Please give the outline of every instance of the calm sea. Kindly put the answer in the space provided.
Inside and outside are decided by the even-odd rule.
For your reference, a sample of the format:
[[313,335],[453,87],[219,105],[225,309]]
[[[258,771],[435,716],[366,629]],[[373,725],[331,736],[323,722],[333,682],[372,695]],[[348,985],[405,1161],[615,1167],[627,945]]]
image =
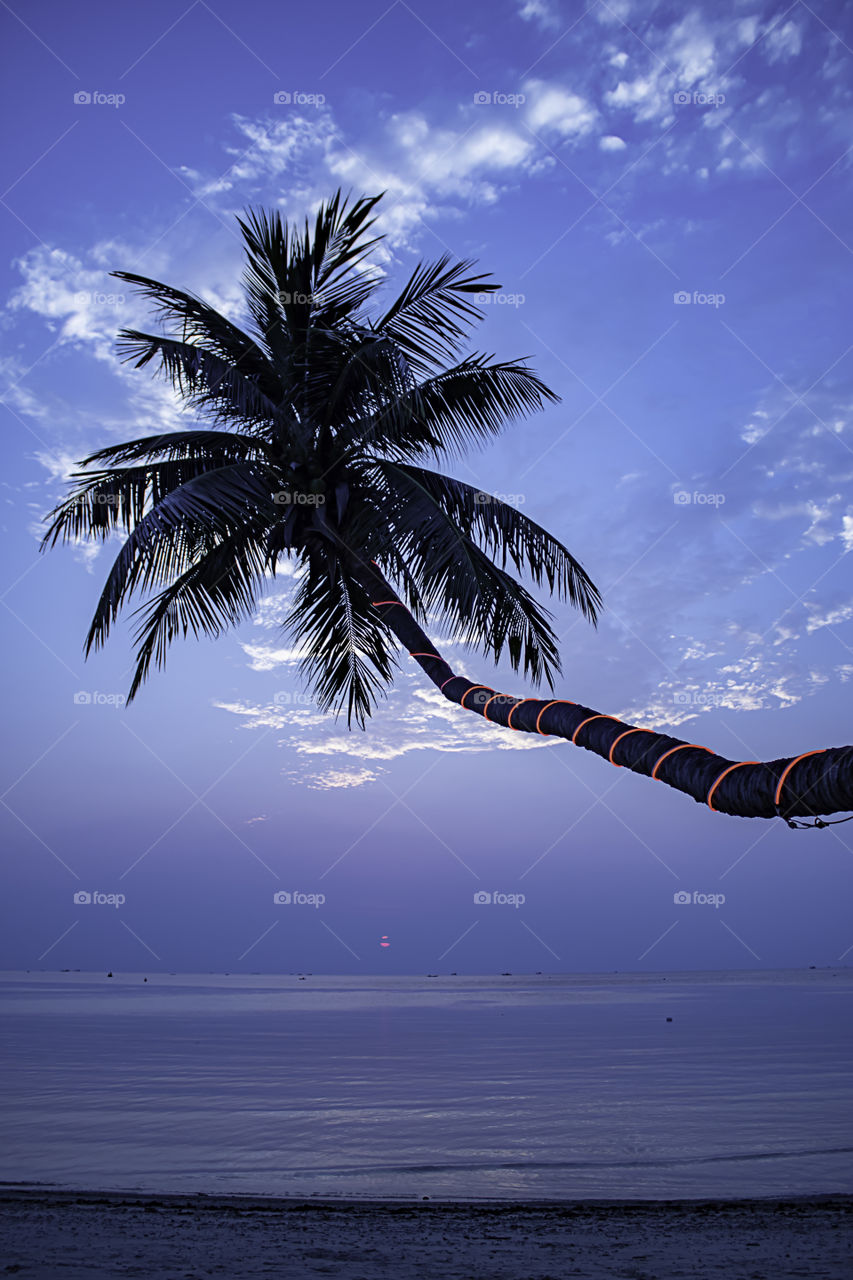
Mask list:
[[724,1197],[853,1191],[853,970],[835,971],[409,978],[185,975],[6,974],[0,980],[2,1048],[0,1180],[76,1188],[285,1195],[486,1198]]

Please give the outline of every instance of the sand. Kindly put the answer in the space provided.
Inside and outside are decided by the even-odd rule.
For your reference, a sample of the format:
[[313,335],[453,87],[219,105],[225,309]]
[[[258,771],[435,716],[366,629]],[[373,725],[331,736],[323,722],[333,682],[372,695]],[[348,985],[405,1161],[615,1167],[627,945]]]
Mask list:
[[569,1277],[597,1280],[781,1280],[797,1277],[849,1280],[853,1273],[853,1197],[841,1196],[801,1197],[793,1199],[570,1202],[401,1202],[260,1199],[256,1197],[170,1196],[0,1188],[0,1274],[52,1280],[81,1280],[85,1277],[156,1277],[163,1280],[225,1276],[240,1280],[277,1276],[293,1280],[330,1276],[346,1280],[474,1280],[562,1280]]

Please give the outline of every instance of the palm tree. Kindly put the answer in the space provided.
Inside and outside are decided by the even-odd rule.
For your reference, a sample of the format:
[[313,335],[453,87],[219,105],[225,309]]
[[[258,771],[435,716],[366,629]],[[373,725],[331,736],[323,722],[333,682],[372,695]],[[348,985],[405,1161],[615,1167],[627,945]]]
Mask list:
[[461,353],[470,326],[480,315],[475,296],[499,289],[489,276],[470,274],[474,263],[443,258],[418,265],[397,299],[379,316],[366,311],[383,280],[368,258],[381,237],[367,238],[379,196],[350,203],[339,191],[301,232],[284,224],[278,213],[250,212],[239,222],[248,258],[244,278],[250,327],[241,329],[197,297],[141,275],[113,273],[153,302],[171,335],[122,330],[119,347],[126,360],[162,373],[204,425],[102,448],[83,460],[69,497],[55,509],[43,544],[126,534],[100,597],[87,638],[86,654],[104,643],[125,602],[141,594],[147,598],[135,611],[136,666],[129,701],[178,635],[215,636],[251,615],[282,558],[296,562],[298,583],[287,625],[305,654],[301,670],[323,709],[341,712],[362,727],[394,673],[398,641],[450,701],[512,730],[562,736],[618,765],[658,779],[719,811],[746,816],[811,816],[853,807],[853,747],[766,762],[734,762],[667,735],[637,728],[573,701],[512,697],[453,673],[421,626],[428,617],[550,690],[561,665],[550,617],[514,575],[524,572],[595,622],[602,602],[588,574],[563,545],[535,522],[493,496],[424,465],[496,436],[508,421],[559,399],[524,362]]

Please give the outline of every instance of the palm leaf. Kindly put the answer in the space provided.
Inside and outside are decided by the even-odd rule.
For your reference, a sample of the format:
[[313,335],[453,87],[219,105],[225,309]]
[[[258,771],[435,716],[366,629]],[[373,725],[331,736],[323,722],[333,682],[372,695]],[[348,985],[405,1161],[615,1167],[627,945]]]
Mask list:
[[395,302],[376,324],[377,329],[393,338],[417,373],[427,373],[455,356],[472,324],[482,317],[482,310],[470,302],[470,296],[489,293],[501,288],[489,275],[465,275],[474,265],[472,260],[452,261],[449,255],[444,255],[435,262],[419,264]]
[[264,584],[266,564],[263,552],[243,529],[213,545],[150,602],[134,611],[139,623],[134,638],[136,646],[136,667],[127,700],[131,702],[149,673],[152,659],[160,669],[165,665],[168,649],[175,638],[189,635],[215,637],[251,615],[255,611]]
[[602,604],[600,594],[581,565],[560,542],[539,525],[521,512],[490,494],[450,477],[412,465],[377,460],[374,464],[389,479],[398,473],[404,475],[423,489],[448,516],[463,534],[478,541],[490,556],[500,556],[503,569],[509,560],[518,572],[528,572],[537,586],[546,585],[549,590],[578,608],[595,625]]
[[321,710],[338,713],[346,707],[348,725],[354,720],[362,727],[371,713],[384,686],[391,683],[396,662],[394,652],[396,645],[361,585],[338,558],[331,573],[327,564],[308,556],[307,571],[302,577],[285,625],[306,652],[299,669],[314,692]]

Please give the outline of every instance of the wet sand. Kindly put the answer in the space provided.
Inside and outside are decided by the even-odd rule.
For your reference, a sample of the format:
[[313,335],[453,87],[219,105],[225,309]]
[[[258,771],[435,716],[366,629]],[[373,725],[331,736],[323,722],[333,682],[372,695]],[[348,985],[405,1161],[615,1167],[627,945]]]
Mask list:
[[341,1280],[480,1280],[562,1280],[569,1277],[598,1280],[784,1280],[802,1277],[847,1280],[853,1275],[853,1196],[830,1196],[745,1200],[573,1201],[502,1202],[293,1200],[255,1197],[82,1192],[8,1187],[0,1189],[0,1274],[43,1280],[81,1280],[85,1277],[246,1278],[281,1276],[294,1280],[336,1275]]

